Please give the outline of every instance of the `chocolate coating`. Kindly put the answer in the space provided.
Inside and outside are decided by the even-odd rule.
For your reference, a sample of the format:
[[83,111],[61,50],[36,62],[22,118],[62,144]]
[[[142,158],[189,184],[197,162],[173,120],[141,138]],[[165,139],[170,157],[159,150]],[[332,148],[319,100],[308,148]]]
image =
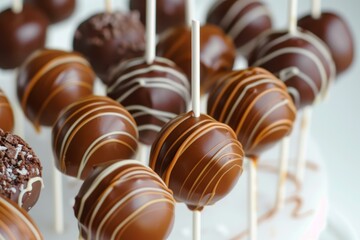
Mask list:
[[88,240],[133,239],[167,239],[172,227],[174,219],[175,203],[172,193],[159,177],[148,167],[135,160],[125,160],[96,168],[92,174],[85,180],[75,200],[74,211],[79,223],[80,233],[83,238]]
[[271,147],[284,137],[290,134],[296,117],[296,108],[290,96],[287,92],[286,85],[269,72],[260,68],[251,68],[244,70],[230,72],[223,75],[218,84],[209,95],[208,104],[208,113],[217,120],[230,126],[235,132],[238,139],[243,145],[246,155],[252,157],[257,157],[265,150]]
[[[225,33],[219,28],[213,25],[205,25],[200,28],[200,42],[201,86],[202,92],[206,92],[208,87],[207,82],[208,78],[217,72],[221,71],[232,70],[235,59],[235,47],[231,38],[225,35]],[[161,35],[157,47],[158,55],[169,59],[175,62],[185,73],[191,80],[191,30],[186,26],[181,27],[173,28],[166,31]]]
[[248,62],[250,66],[258,66],[266,69],[284,81],[288,88],[288,90],[294,101],[297,108],[302,108],[310,105],[324,98],[326,95],[330,85],[334,81],[336,73],[335,66],[329,51],[325,44],[317,37],[310,32],[298,29],[293,35],[286,31],[276,31],[270,32],[262,37]]
[[37,130],[40,130],[40,125],[48,126],[52,126],[61,110],[70,104],[84,97],[92,94],[95,75],[88,63],[83,57],[76,53],[57,50],[48,50],[40,50],[31,55],[19,70],[17,81],[17,94],[23,110],[26,116],[34,125]]
[[0,13],[0,31],[1,35],[0,40],[0,68],[9,69],[15,68],[19,66],[24,62],[26,58],[36,50],[44,47],[45,43],[48,23],[48,19],[37,9],[28,4],[24,4],[22,13],[15,14],[10,8]]
[[43,185],[42,174],[42,167],[39,159],[28,144],[24,140],[17,136],[3,131],[0,128],[0,157],[1,161],[0,166],[0,195],[9,199],[17,203],[19,206],[28,211],[34,206],[38,199]]
[[27,212],[17,206],[17,205],[3,197],[0,197],[0,238],[7,240],[20,240],[18,239],[27,240],[41,240],[44,238],[35,223],[28,214]]
[[184,202],[192,210],[202,210],[204,206],[214,204],[228,194],[235,185],[243,170],[242,166],[244,153],[241,144],[236,138],[234,131],[228,126],[222,123],[216,121],[208,115],[201,115],[196,119],[192,111],[181,115],[172,120],[164,126],[154,143],[151,149],[150,158],[150,166],[164,181],[174,193],[175,199],[180,202]]
[[343,18],[340,17],[340,16],[330,12],[323,12],[318,20],[309,15],[303,17],[298,21],[298,25],[303,28],[312,32],[313,33],[326,43],[334,60],[336,67],[336,71],[338,75],[343,72],[350,67],[353,61],[354,57],[355,50],[353,37],[348,25]]
[[2,90],[0,88],[0,129],[1,129],[7,132],[11,132],[13,130],[14,126],[14,117],[13,113],[12,108],[7,98]]
[[118,103],[107,97],[95,96],[89,96],[72,104],[61,112],[53,127],[52,137],[53,149],[56,165],[61,172],[74,177],[85,179],[94,166],[106,162],[118,159],[127,159],[135,154],[137,149],[137,141],[138,135],[135,121],[127,110]]
[[207,22],[218,26],[224,30],[224,32],[234,39],[234,42],[239,52],[247,58],[255,46],[259,36],[266,31],[272,28],[272,21],[270,12],[267,6],[260,1],[236,0],[217,0],[210,10],[207,17]]
[[147,64],[143,58],[138,58],[126,61],[119,65],[115,70],[112,75],[108,90],[108,96],[121,103],[132,115],[137,123],[141,142],[146,144],[151,145],[163,125],[171,119],[186,111],[190,98],[190,88],[188,80],[178,67],[172,61],[163,58],[157,57],[152,64]]
[[60,22],[60,21],[64,20],[72,15],[75,9],[76,5],[76,0],[26,0],[29,2],[39,8],[49,19],[52,23]]
[[76,30],[73,42],[73,48],[84,55],[88,59],[96,73],[104,83],[108,82],[109,74],[114,66],[127,59],[143,56],[145,47],[145,31],[144,27],[140,21],[138,12],[125,13],[117,11],[110,13],[99,13],[82,22]]
[[[171,27],[174,27],[180,25],[185,25],[185,0],[156,0],[156,33],[160,33]],[[146,26],[146,0],[129,0],[129,6],[131,10],[135,10],[139,11],[140,15],[141,22]]]

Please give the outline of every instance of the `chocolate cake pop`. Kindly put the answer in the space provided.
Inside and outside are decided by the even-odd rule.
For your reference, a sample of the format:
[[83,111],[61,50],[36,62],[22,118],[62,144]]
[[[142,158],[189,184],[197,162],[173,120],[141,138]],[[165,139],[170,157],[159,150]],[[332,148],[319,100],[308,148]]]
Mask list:
[[290,134],[296,117],[296,109],[284,83],[269,72],[260,68],[250,68],[245,70],[229,72],[223,75],[218,84],[209,94],[208,105],[208,113],[217,120],[230,126],[235,132],[239,141],[243,144],[245,152],[247,156],[259,156],[261,152],[271,147],[281,139]]
[[322,12],[319,18],[313,18],[310,14],[303,17],[298,21],[298,25],[303,28],[312,32],[326,43],[334,60],[337,74],[339,74],[343,72],[350,67],[353,61],[355,51],[354,50],[354,41],[350,30],[345,20],[338,15],[334,13],[328,12]]
[[49,19],[52,23],[60,22],[61,21],[71,16],[73,13],[75,9],[76,5],[76,0],[26,0],[29,2],[39,8]]
[[[160,33],[171,27],[174,27],[180,25],[185,25],[185,8],[186,0],[156,0],[156,11],[157,23],[156,25],[157,33]],[[140,15],[141,22],[146,25],[146,0],[129,0],[129,6],[131,10],[135,10],[139,11]]]
[[311,105],[325,96],[328,90],[330,84],[335,78],[335,66],[329,51],[325,44],[317,37],[310,32],[298,29],[293,33],[286,31],[276,31],[270,32],[261,38],[249,61],[249,65],[262,67],[268,70],[284,81],[298,109]]
[[84,55],[89,61],[97,74],[105,84],[108,82],[109,74],[113,67],[125,60],[143,55],[145,47],[145,32],[144,27],[140,21],[139,13],[135,12],[127,13],[116,11],[96,14],[80,24],[75,33],[73,44],[73,48]]
[[262,1],[236,0],[219,0],[214,3],[207,16],[207,22],[218,26],[224,30],[224,32],[234,39],[234,42],[239,52],[246,57],[250,54],[254,47],[259,36],[263,33],[272,28],[272,21],[270,12],[266,5]]
[[0,68],[9,69],[15,68],[21,65],[29,55],[38,49],[43,48],[45,44],[48,21],[46,17],[36,8],[28,4],[24,4],[21,12],[16,13],[11,9],[7,9],[0,13],[0,30],[1,34],[0,41]]
[[61,172],[74,177],[85,179],[94,165],[118,159],[127,159],[136,153],[138,135],[135,121],[127,110],[123,108],[120,104],[107,97],[95,96],[90,96],[76,102],[61,112],[57,120],[54,125],[52,135],[53,148],[57,167]]
[[29,145],[24,140],[17,136],[6,132],[0,129],[0,157],[1,161],[0,166],[0,195],[1,195],[16,202],[21,207],[28,211],[34,206],[38,199],[43,185],[42,174],[42,167],[40,161]]
[[201,114],[197,119],[192,112],[181,115],[172,120],[163,127],[152,147],[150,155],[150,167],[155,170],[174,193],[175,199],[180,202],[184,202],[191,210],[202,210],[205,205],[212,205],[229,193],[236,183],[242,172],[243,155],[244,155],[242,147],[232,129],[226,125],[216,121],[209,116]]
[[14,126],[14,115],[10,104],[7,98],[2,90],[0,88],[0,129],[4,130],[5,131],[10,132],[13,130]]
[[42,240],[43,236],[36,225],[27,212],[20,208],[15,204],[7,199],[0,196],[0,217],[1,221],[0,228],[0,235],[1,239],[10,240],[16,240],[20,239],[25,240]]
[[167,59],[156,57],[154,63],[147,64],[144,58],[137,58],[124,62],[117,67],[113,73],[108,90],[108,96],[121,103],[132,115],[137,123],[141,142],[146,144],[151,145],[157,134],[165,123],[179,114],[185,112],[190,99],[189,87],[189,82],[185,75],[180,71],[173,62]]
[[17,94],[23,110],[26,116],[34,125],[37,130],[40,130],[40,125],[48,126],[52,126],[61,110],[70,104],[86,96],[92,94],[95,75],[88,63],[83,57],[76,53],[57,50],[48,50],[46,49],[37,51],[29,57],[19,70],[17,81]]
[[124,160],[96,168],[88,178],[84,182],[75,200],[74,211],[79,222],[80,234],[84,239],[102,240],[115,239],[166,239],[171,230],[174,218],[175,204],[172,193],[159,177],[148,167],[135,160]]
[[[207,91],[208,86],[207,79],[215,73],[221,71],[232,70],[235,59],[235,48],[232,39],[225,35],[225,33],[219,28],[214,25],[205,25],[200,28],[201,42],[201,87],[203,92]],[[190,79],[191,75],[191,32],[187,25],[166,30],[161,36],[157,48],[158,55],[169,59],[175,62],[186,74]]]

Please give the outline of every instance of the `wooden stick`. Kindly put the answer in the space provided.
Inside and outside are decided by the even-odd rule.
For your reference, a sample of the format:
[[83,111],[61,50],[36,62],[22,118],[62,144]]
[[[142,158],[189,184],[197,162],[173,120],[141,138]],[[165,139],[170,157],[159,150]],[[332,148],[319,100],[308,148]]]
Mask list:
[[196,211],[193,211],[193,240],[201,240],[201,213],[202,212],[194,210]]
[[192,0],[185,0],[185,17],[186,23],[189,27],[189,29],[192,25]]
[[256,240],[257,238],[257,168],[256,164],[257,159],[248,159],[250,160],[249,165],[249,206],[250,204],[249,213],[250,233],[250,239],[252,240]]
[[61,172],[57,170],[55,166],[53,168],[53,175],[54,205],[54,219],[55,229],[56,233],[61,234],[63,233],[64,229],[64,219],[63,212],[64,214],[63,201],[63,194],[62,177]]
[[279,172],[278,178],[277,195],[275,207],[276,210],[280,210],[283,207],[284,203],[285,196],[286,190],[286,182],[288,166],[289,152],[289,137],[287,136],[282,140],[281,147],[280,151],[281,151],[280,159]]
[[156,43],[155,39],[156,37],[156,0],[147,0],[146,5],[147,6],[146,13],[146,46],[145,57],[147,64],[151,64],[153,63],[155,59]]
[[17,14],[21,12],[22,12],[23,8],[23,0],[13,0],[12,11]]
[[107,13],[111,13],[112,11],[112,0],[105,0],[105,9]]
[[321,16],[321,0],[312,0],[312,10],[311,14],[314,19],[319,19]]
[[199,117],[200,115],[200,61],[200,25],[199,21],[193,20],[192,23],[192,78],[191,82],[192,92],[192,109],[195,115],[195,117]]
[[288,0],[290,1],[289,8],[289,24],[288,28],[289,33],[293,34],[296,33],[297,29],[297,0]]

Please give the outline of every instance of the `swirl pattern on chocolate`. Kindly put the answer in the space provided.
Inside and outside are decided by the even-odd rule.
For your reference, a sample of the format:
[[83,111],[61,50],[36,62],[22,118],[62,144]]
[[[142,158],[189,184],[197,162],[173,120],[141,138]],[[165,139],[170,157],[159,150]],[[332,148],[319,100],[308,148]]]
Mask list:
[[138,134],[135,121],[127,110],[118,103],[107,97],[95,96],[90,96],[76,102],[61,112],[53,127],[52,138],[53,147],[56,165],[59,170],[68,175],[82,179],[85,179],[94,166],[99,164],[117,159],[127,159],[136,153]]
[[175,202],[172,193],[156,173],[136,160],[124,160],[109,164],[96,168],[89,177],[84,182],[75,200],[74,211],[79,223],[80,233],[83,238],[91,240],[124,239],[166,239],[171,230],[173,224],[175,207]]
[[222,123],[216,121],[208,115],[201,115],[196,119],[192,111],[178,116],[163,127],[152,147],[150,155],[150,166],[164,181],[174,193],[175,199],[180,202],[184,202],[192,210],[202,210],[204,206],[214,204],[229,193],[236,183],[242,172],[243,168],[242,166],[244,153],[241,144],[236,138],[234,131],[228,126]]
[[264,32],[272,28],[271,14],[268,8],[262,1],[256,0],[217,0],[210,10],[207,17],[207,22],[214,24],[222,28],[228,35],[234,39],[234,42],[239,52],[245,56],[248,56],[254,48],[259,36]]
[[46,49],[37,51],[29,57],[19,70],[17,81],[17,94],[23,110],[26,116],[33,124],[36,129],[40,131],[40,125],[48,126],[52,126],[61,110],[70,104],[84,97],[92,94],[95,75],[88,63],[85,59],[76,53],[57,50],[48,50]]
[[269,72],[260,68],[250,68],[242,71],[235,71],[224,74],[219,83],[209,95],[208,104],[208,113],[217,120],[230,126],[235,132],[239,141],[243,144],[244,149],[247,156],[258,157],[262,151],[269,148],[278,141],[291,133],[296,116],[296,109],[284,83]]
[[323,99],[326,95],[330,85],[334,80],[336,76],[335,66],[333,60],[327,47],[320,39],[310,32],[299,29],[293,34],[286,31],[274,31],[270,32],[261,38],[249,61],[249,65],[263,67],[274,74],[285,82],[297,108],[301,108],[312,104]]
[[14,126],[14,117],[13,113],[12,108],[7,98],[2,90],[0,88],[0,129],[1,129],[7,132],[11,132],[13,130]]
[[17,205],[3,197],[0,197],[0,239],[11,240],[20,240],[18,239],[27,240],[42,240],[43,236],[36,225],[27,212],[17,206]]
[[190,85],[188,80],[178,67],[171,61],[164,58],[156,57],[155,61],[151,64],[147,64],[143,58],[135,58],[122,63],[114,70],[108,90],[108,96],[121,103],[132,115],[137,123],[140,137],[140,141],[146,144],[151,145],[158,132],[160,131],[162,126],[171,119],[186,111],[187,106],[190,100]]

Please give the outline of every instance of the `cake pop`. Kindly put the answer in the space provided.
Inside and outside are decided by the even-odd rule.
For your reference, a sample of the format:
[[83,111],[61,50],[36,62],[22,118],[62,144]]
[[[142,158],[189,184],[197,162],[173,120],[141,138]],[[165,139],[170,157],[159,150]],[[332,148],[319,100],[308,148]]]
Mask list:
[[7,132],[11,132],[13,130],[14,126],[14,116],[11,105],[10,104],[7,98],[2,90],[0,88],[0,129],[1,129]]
[[40,125],[52,126],[61,110],[68,105],[81,98],[92,94],[95,75],[88,63],[83,57],[76,53],[57,50],[46,50],[40,50],[32,54],[21,67],[18,74],[17,81],[18,85],[17,90],[18,97],[25,115],[34,125],[37,130],[40,130]]
[[1,221],[0,228],[0,238],[7,240],[16,240],[20,239],[27,240],[42,240],[43,236],[36,225],[27,212],[20,208],[15,204],[7,199],[0,196],[0,217]]
[[49,19],[52,23],[60,22],[60,21],[64,20],[72,15],[75,9],[76,5],[76,0],[26,0],[29,2],[39,8]]
[[24,140],[17,136],[6,132],[0,129],[0,157],[1,161],[0,166],[0,195],[1,195],[19,204],[19,206],[28,211],[34,206],[38,199],[43,185],[42,174],[42,167],[40,161],[29,145]]
[[207,22],[218,26],[224,30],[224,32],[234,39],[234,42],[239,53],[240,53],[246,57],[250,54],[254,47],[259,36],[272,28],[272,21],[270,12],[266,5],[262,1],[246,0],[222,0],[216,1],[210,10],[207,17]]
[[127,110],[123,108],[120,104],[107,97],[95,96],[90,96],[74,103],[62,111],[54,125],[52,136],[53,148],[57,167],[61,172],[74,177],[85,179],[94,165],[117,159],[126,159],[133,156],[136,152],[138,135],[135,121]]
[[86,239],[100,240],[115,239],[166,239],[171,230],[174,218],[175,204],[172,193],[159,177],[148,167],[135,160],[124,160],[109,164],[98,166],[84,182],[75,200],[74,210],[75,215],[79,222],[80,236]]

